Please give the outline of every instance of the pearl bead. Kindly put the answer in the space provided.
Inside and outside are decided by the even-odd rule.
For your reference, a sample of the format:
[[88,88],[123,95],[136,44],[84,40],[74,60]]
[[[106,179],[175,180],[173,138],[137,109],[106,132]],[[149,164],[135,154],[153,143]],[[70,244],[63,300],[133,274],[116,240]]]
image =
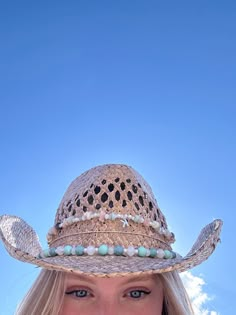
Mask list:
[[71,254],[74,255],[75,255],[75,246],[72,246]]
[[159,230],[160,224],[160,223],[156,221],[153,221],[151,224],[152,227],[157,230],[158,228]]
[[94,254],[96,250],[94,246],[88,246],[87,249],[87,254],[89,255],[93,255]]
[[100,212],[99,221],[103,222],[105,218],[105,212],[103,211]]
[[87,218],[89,221],[92,217],[92,213],[91,212],[87,212]]
[[157,257],[162,259],[163,257],[164,259],[165,254],[163,250],[162,249],[158,249],[157,252]]
[[56,251],[57,254],[61,256],[62,255],[64,254],[64,247],[62,246],[58,246],[60,247],[57,247],[55,251]]
[[69,224],[73,223],[73,219],[75,218],[72,217],[70,217],[66,220],[68,224]]
[[166,230],[164,234],[165,234],[166,238],[170,239],[171,237],[172,236],[170,231],[168,230]]
[[56,235],[57,233],[57,229],[56,231],[55,227],[53,227],[49,230],[48,234],[52,235]]
[[109,255],[113,255],[114,253],[114,247],[110,246],[108,248],[108,253]]
[[131,257],[135,255],[135,248],[133,246],[129,246],[127,249],[127,255]]
[[116,214],[112,213],[111,216],[111,220],[115,220],[117,216]]

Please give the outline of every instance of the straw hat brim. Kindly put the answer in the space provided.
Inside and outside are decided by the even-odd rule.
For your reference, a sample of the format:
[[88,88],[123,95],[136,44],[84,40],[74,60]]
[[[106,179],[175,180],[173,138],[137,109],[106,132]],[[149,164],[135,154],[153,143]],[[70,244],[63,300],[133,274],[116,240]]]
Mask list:
[[113,256],[59,256],[44,258],[37,258],[42,249],[36,233],[25,221],[18,217],[12,216],[4,215],[0,217],[0,236],[9,254],[18,260],[30,263],[46,269],[87,274],[99,276],[120,276],[132,273],[162,273],[177,270],[180,272],[188,270],[195,266],[200,264],[204,261],[211,255],[219,241],[219,236],[223,222],[218,219],[209,224],[202,229],[199,236],[191,249],[187,255],[183,257],[179,255],[174,259],[166,259],[135,257]]

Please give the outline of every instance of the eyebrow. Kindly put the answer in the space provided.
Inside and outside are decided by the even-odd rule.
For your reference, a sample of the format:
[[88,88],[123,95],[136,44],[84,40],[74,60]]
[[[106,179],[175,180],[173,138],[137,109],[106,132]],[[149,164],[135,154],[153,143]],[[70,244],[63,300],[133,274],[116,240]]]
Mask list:
[[94,284],[95,284],[96,280],[95,281],[95,276],[87,276],[80,274],[72,273],[74,274],[71,274],[68,276],[67,277],[68,280],[79,280],[87,282]]
[[128,283],[141,281],[145,281],[154,280],[154,278],[152,276],[148,275],[140,275],[136,276],[133,276],[126,280],[125,280],[125,276],[124,278],[125,282],[124,280],[124,283]]

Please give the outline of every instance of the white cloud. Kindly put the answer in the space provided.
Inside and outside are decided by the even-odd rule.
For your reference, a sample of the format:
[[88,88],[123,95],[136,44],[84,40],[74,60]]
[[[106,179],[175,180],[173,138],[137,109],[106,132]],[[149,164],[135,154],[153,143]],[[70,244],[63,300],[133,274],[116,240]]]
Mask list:
[[192,302],[193,307],[195,314],[196,315],[220,315],[219,313],[213,310],[209,310],[205,305],[208,301],[212,300],[212,297],[211,297],[205,292],[203,287],[205,284],[205,282],[203,278],[192,275],[192,273],[188,271],[187,271],[180,274],[185,287],[187,291]]

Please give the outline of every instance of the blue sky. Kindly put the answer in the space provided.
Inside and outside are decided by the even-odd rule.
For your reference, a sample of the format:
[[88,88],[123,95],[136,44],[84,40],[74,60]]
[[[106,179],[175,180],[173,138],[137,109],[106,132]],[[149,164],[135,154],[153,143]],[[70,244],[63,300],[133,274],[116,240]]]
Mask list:
[[[201,287],[210,299],[202,306],[208,315],[233,315],[232,301],[236,293],[232,278],[236,271],[230,271],[230,262],[235,257],[232,233],[235,228],[236,126],[236,45],[235,40],[236,22],[236,5],[234,1],[102,1],[53,1],[47,2],[11,1],[0,3],[0,142],[1,147],[0,162],[1,175],[0,184],[1,195],[0,212],[21,216],[36,230],[44,247],[46,243],[45,235],[53,222],[55,211],[66,188],[73,179],[88,168],[105,163],[123,163],[131,165],[141,173],[150,184],[171,228],[175,232],[177,241],[174,248],[183,255],[187,253],[203,226],[215,218],[223,218],[222,242],[209,260],[192,271],[192,276],[203,278],[206,284]],[[1,269],[0,315],[10,315],[38,273],[37,268],[11,259],[0,244]]]

